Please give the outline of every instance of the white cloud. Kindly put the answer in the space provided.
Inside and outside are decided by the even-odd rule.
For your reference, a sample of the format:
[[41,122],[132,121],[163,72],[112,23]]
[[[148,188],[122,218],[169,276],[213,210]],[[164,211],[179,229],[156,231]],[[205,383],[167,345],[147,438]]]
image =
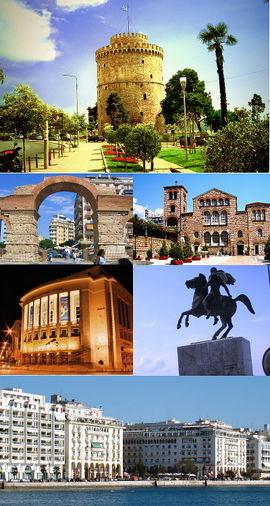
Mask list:
[[98,6],[104,4],[108,2],[108,0],[56,0],[56,3],[59,8],[62,8],[69,11],[74,11],[81,8]]
[[162,208],[158,208],[154,210],[149,209],[148,206],[144,206],[140,204],[137,203],[137,199],[135,197],[133,200],[133,213],[138,215],[140,217],[145,218],[145,210],[147,209],[149,213],[149,217],[154,216],[162,216],[163,214],[163,210]]
[[136,375],[156,375],[169,374],[169,371],[165,361],[163,358],[159,357],[155,359],[152,359],[148,357],[144,356],[135,364],[134,373]]
[[40,14],[35,12],[18,0],[1,0],[0,38],[0,56],[13,61],[51,61],[55,59],[58,54],[56,48],[55,41],[51,38],[53,33],[53,29],[51,25],[51,13],[44,9]]
[[156,326],[157,324],[157,322],[155,321],[151,321],[153,322],[141,322],[141,326],[147,328],[152,328]]
[[100,15],[99,15],[94,16],[98,19],[99,19],[99,20],[101,24],[105,24],[106,21],[104,16]]

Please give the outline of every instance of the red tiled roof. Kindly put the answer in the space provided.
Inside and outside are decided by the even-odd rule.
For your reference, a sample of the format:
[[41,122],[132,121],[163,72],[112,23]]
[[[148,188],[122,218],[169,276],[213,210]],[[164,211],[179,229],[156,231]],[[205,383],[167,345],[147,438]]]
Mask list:
[[270,204],[270,203],[258,202],[254,202],[252,203],[246,204],[246,207],[253,206],[268,206],[269,208]]

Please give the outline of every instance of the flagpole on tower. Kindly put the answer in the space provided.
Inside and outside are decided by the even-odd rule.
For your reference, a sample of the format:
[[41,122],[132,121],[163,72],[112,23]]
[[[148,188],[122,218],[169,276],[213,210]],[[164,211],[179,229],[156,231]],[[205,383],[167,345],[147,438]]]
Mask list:
[[130,22],[129,9],[129,5],[128,3],[122,7],[121,10],[122,10],[127,13],[127,22],[128,32],[129,34],[130,26]]

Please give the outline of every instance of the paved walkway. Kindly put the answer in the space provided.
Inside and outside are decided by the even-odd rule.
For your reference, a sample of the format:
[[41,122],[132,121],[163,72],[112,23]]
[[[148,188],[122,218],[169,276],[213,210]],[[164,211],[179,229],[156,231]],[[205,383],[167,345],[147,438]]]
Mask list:
[[[199,261],[194,261],[191,263],[186,263],[182,264],[187,266],[194,265],[252,265],[266,265],[262,256],[210,256],[210,258],[203,258]],[[150,264],[146,265],[171,265],[171,259],[164,260],[160,260],[152,259]],[[140,264],[140,262],[134,261],[134,264]]]
[[73,148],[71,152],[67,151],[62,158],[57,158],[53,159],[51,163],[52,163],[45,172],[43,168],[33,169],[32,168],[32,172],[39,173],[59,173],[82,173],[101,172],[105,172],[103,164],[102,156],[100,151],[101,143],[92,143],[80,142],[79,148]]
[[[51,164],[46,172],[43,167],[36,168],[32,167],[31,172],[36,173],[82,173],[101,172],[105,172],[104,166],[100,150],[102,143],[92,143],[81,142],[78,148],[72,148],[71,153],[67,150],[62,158],[56,158],[52,159]],[[192,170],[186,169],[168,161],[158,158],[154,158],[154,169],[153,173],[171,173],[171,169],[181,173],[195,173]],[[146,163],[146,171],[150,173],[150,163]]]

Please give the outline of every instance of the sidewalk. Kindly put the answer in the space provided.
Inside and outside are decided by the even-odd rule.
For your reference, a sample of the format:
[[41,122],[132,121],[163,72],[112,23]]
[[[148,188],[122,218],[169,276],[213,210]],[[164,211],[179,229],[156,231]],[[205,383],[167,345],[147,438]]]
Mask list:
[[101,172],[105,172],[102,159],[101,153],[100,151],[101,143],[92,143],[80,142],[79,148],[73,148],[71,152],[66,152],[62,158],[58,158],[52,159],[51,164],[47,170],[40,168],[37,169],[33,168],[31,172],[36,173],[80,173]]
[[[100,150],[102,143],[84,142],[80,142],[79,148],[72,148],[72,152],[66,151],[63,157],[52,159],[51,164],[46,172],[42,167],[36,168],[32,168],[31,172],[34,173],[82,173],[101,172],[105,172],[105,170]],[[193,170],[186,169],[168,161],[156,157],[154,160],[154,172],[150,171],[150,163],[146,163],[146,172],[153,173],[171,173],[171,169],[181,173],[195,173]]]

